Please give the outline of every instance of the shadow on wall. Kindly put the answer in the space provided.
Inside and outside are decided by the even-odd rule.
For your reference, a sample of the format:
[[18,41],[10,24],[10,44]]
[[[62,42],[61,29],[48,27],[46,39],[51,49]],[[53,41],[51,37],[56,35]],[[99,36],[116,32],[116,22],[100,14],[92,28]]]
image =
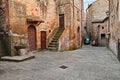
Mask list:
[[4,31],[1,29],[0,30],[0,48],[1,46],[0,52],[2,52],[2,54],[0,56],[8,56],[9,54],[9,47],[8,49],[9,45],[9,40],[8,42],[9,38],[8,40],[8,34]]

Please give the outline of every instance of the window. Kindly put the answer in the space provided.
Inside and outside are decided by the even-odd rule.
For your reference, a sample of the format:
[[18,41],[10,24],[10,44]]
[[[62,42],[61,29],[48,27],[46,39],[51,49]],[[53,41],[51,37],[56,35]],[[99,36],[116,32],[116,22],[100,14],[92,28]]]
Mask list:
[[101,28],[104,29],[104,27]]

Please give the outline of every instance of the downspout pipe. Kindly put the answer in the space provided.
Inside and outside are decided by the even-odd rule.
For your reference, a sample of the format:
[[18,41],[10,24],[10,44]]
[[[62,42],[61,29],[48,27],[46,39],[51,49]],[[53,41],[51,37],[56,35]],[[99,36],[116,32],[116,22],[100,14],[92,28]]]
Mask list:
[[108,5],[109,4],[108,8],[109,10],[109,18],[108,16],[109,20],[108,27],[108,32],[110,32],[110,0],[107,1],[109,1]]
[[74,21],[75,17],[74,13],[75,15],[75,11],[74,7],[75,5],[74,0],[73,1],[73,26],[70,27],[70,41],[72,39],[71,34],[71,27],[74,27],[75,26]]

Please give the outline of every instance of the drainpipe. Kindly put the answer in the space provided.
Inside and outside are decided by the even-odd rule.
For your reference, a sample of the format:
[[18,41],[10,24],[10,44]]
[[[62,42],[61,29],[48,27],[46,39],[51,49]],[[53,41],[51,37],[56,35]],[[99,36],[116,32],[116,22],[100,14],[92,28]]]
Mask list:
[[109,8],[108,6],[109,10],[108,23],[108,37],[109,35],[108,40],[108,49],[109,47],[110,35],[110,12],[111,14],[110,9],[110,0],[108,0],[109,2]]
[[[83,0],[81,0],[81,30],[82,42],[83,40],[83,32],[84,28],[83,30],[84,25],[84,21],[83,18],[84,20],[83,16],[84,8]],[[80,33],[79,32],[79,34],[80,34]]]
[[7,27],[8,39],[8,51],[10,52],[9,55],[11,56],[12,55],[11,52],[11,44],[12,46],[11,42],[11,38],[10,27],[10,23],[9,10],[9,1],[11,0],[6,0],[7,13]]
[[109,19],[108,28],[109,33],[110,31],[110,0],[109,1]]
[[7,0],[7,4],[6,2],[7,6],[7,14],[8,20],[7,22],[8,26],[7,24],[8,31],[10,27],[10,23],[9,14],[9,0]]
[[109,45],[110,35],[110,0],[108,0],[108,11],[106,11],[106,14],[108,18],[108,26],[107,30],[108,28],[106,36],[107,38],[107,46],[109,49]]
[[[75,12],[74,8],[75,4],[74,5],[74,0],[73,1],[73,22],[74,24],[74,10]],[[73,25],[73,26],[74,26],[75,25]]]

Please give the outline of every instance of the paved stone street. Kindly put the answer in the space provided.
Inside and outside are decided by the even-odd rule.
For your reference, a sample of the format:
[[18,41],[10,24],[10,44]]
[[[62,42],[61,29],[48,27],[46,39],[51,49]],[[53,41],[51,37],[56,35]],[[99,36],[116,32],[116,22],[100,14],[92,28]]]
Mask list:
[[[46,51],[35,53],[35,59],[30,60],[22,62],[17,63],[15,62],[5,62],[0,61],[0,80],[120,80],[120,64],[114,55],[104,47],[97,47],[87,46],[83,46],[83,48],[78,50],[63,52],[54,52]],[[68,67],[65,70],[59,67],[63,65]]]

